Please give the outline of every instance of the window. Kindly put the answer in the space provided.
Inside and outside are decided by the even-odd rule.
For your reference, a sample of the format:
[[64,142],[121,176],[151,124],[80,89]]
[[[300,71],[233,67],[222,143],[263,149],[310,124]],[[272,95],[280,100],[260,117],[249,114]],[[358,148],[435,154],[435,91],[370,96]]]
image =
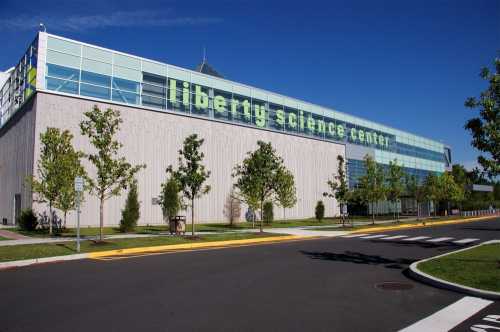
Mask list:
[[76,69],[50,64],[48,64],[47,67],[47,75],[52,77],[64,79],[69,80],[78,81],[79,79],[79,71]]
[[88,83],[105,87],[109,87],[111,84],[111,77],[109,76],[95,73],[86,71],[82,71],[81,76],[81,81],[85,83]]
[[59,79],[55,78],[47,77],[46,80],[46,86],[48,90],[51,90],[61,92],[76,94],[78,94],[78,83],[73,81]]
[[110,99],[110,89],[105,87],[103,87],[87,84],[81,83],[80,86],[80,95],[98,98],[105,99]]
[[139,93],[139,83],[134,81],[127,80],[118,78],[114,77],[116,78],[113,78],[113,89],[115,89],[137,93]]
[[119,102],[130,104],[139,104],[139,96],[138,94],[120,90],[117,90],[113,89],[112,92],[112,100]]

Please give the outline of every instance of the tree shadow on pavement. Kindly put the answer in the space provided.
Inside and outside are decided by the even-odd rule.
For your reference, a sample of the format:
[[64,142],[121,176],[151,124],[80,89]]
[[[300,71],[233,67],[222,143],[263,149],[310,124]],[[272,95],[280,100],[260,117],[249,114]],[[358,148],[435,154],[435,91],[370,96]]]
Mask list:
[[392,259],[385,258],[377,255],[368,255],[358,252],[346,251],[340,254],[328,252],[319,252],[299,251],[303,254],[307,256],[312,259],[316,259],[329,261],[346,262],[358,264],[375,265],[383,265],[387,268],[398,269],[403,269],[417,260],[408,259],[404,258]]

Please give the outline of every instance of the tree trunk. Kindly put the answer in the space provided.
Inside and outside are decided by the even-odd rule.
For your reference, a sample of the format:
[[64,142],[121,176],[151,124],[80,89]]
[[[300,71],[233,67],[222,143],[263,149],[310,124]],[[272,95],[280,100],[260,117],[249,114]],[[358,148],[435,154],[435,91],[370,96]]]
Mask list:
[[195,233],[194,216],[194,199],[193,197],[192,202],[191,208],[192,216],[191,214],[192,220],[192,235],[194,238]]
[[374,205],[373,201],[371,205],[372,209],[372,225],[376,224],[375,223],[375,212]]
[[64,211],[64,226],[63,226],[66,230],[66,225],[67,215],[67,211]]
[[49,216],[50,214],[49,219],[49,234],[52,235],[53,233],[53,226],[52,228],[53,219],[52,206],[52,202],[49,202]]
[[261,200],[261,205],[260,203],[261,211],[260,226],[260,233],[264,232],[263,231],[263,200]]
[[104,202],[104,198],[102,195],[100,198],[100,214],[99,218],[100,222],[100,240],[102,243],[104,235],[103,232],[103,218]]

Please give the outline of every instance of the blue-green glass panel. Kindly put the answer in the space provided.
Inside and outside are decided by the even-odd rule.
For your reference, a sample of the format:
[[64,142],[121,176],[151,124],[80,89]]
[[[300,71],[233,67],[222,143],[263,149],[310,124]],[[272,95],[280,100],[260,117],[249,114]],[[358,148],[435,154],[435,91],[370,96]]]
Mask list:
[[51,64],[47,64],[47,75],[52,77],[77,81],[79,80],[79,70],[62,66]]
[[86,71],[82,71],[81,76],[81,81],[83,82],[101,86],[108,87],[111,85],[111,77],[109,76],[95,73]]
[[117,90],[113,89],[112,92],[112,100],[119,102],[130,104],[139,104],[139,96],[138,94],[120,90]]
[[139,93],[140,89],[139,90],[140,84],[139,82],[116,78],[113,78],[113,89],[118,89],[118,90],[134,92],[135,93]]
[[105,99],[110,99],[110,89],[108,88],[97,86],[81,83],[80,86],[80,95],[98,98]]
[[73,81],[47,77],[46,80],[46,88],[49,90],[68,93],[74,94],[78,94],[78,83]]

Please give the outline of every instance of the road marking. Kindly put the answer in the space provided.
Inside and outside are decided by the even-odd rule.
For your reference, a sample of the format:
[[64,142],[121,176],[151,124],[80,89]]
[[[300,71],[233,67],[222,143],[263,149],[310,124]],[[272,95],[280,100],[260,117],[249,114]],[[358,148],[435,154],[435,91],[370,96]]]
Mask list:
[[404,239],[404,241],[416,241],[431,238],[428,236],[418,236],[416,237],[415,237]]
[[380,235],[373,235],[361,237],[363,239],[371,239],[385,237],[389,235],[384,235],[378,234]]
[[465,244],[479,240],[480,239],[474,238],[465,238],[467,239],[458,240],[453,242],[453,243],[460,244]]
[[364,233],[366,234],[354,234],[341,236],[344,238],[353,238],[357,237],[366,236],[370,234],[368,233]]
[[464,297],[458,301],[417,322],[399,331],[402,332],[419,332],[423,331],[430,332],[441,332],[448,331],[494,302],[474,297]]
[[429,240],[426,241],[428,242],[434,242],[432,243],[447,241],[453,239],[453,237],[440,237],[442,238],[437,238]]
[[383,240],[388,240],[399,239],[407,237],[406,235],[395,235],[397,236],[392,236],[381,239]]

